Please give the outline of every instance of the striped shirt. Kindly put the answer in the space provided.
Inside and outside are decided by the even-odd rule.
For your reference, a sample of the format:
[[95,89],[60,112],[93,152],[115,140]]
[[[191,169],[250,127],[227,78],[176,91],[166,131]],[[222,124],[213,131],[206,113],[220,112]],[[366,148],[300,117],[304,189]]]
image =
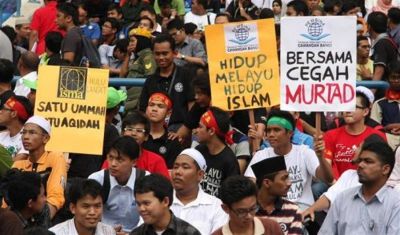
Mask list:
[[284,235],[302,235],[303,233],[302,217],[298,206],[294,203],[280,197],[278,197],[275,202],[275,208],[270,214],[260,206],[258,212],[257,210],[256,216],[262,218],[267,218],[275,220],[279,224],[282,231]]

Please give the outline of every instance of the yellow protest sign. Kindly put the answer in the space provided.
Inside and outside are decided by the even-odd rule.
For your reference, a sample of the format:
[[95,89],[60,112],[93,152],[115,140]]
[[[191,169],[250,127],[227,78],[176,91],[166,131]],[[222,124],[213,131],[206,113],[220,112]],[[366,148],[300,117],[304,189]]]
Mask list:
[[105,123],[107,93],[108,81],[108,70],[77,67],[40,66],[38,76],[38,85],[35,104],[35,115],[43,116],[50,122],[52,129],[51,137],[49,142],[46,146],[46,150],[65,152],[93,154],[102,154]]
[[208,59],[212,100],[212,105],[219,107],[225,110],[239,110],[273,106],[279,104],[279,73],[274,21],[270,19],[264,20],[250,21],[218,25],[207,26],[205,30]]

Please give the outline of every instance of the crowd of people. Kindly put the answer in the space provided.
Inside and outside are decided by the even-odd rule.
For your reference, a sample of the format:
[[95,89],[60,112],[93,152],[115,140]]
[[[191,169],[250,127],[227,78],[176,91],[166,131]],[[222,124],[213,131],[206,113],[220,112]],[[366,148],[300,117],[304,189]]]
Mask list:
[[[17,18],[15,27],[3,26],[0,31],[0,196],[0,234],[116,235],[265,234],[400,234],[400,49],[400,2],[391,0],[294,0],[290,1],[272,0],[191,0],[119,0],[45,0],[43,5],[30,17],[22,16]],[[251,123],[247,111],[228,111],[212,106],[205,33],[207,25],[262,19],[274,18],[278,52],[281,46],[279,42],[281,17],[334,16],[357,16],[357,80],[387,81],[388,89],[357,86],[355,111],[321,113],[321,130],[316,128],[316,113],[283,111],[278,106],[254,109],[255,124]],[[110,78],[146,78],[143,87],[108,87],[102,155],[48,151],[46,146],[53,134],[49,121],[34,114],[39,67],[45,65],[93,67],[108,69]],[[14,76],[20,76],[19,80],[13,82]],[[77,129],[77,135],[85,129]]]

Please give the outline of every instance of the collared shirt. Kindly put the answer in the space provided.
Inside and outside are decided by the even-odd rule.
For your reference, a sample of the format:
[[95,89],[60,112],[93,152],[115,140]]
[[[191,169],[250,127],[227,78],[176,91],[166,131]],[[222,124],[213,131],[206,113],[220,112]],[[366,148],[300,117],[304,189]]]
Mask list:
[[298,206],[296,204],[284,199],[278,197],[275,202],[274,210],[270,213],[269,213],[260,207],[256,214],[257,217],[263,218],[267,218],[271,219],[275,221],[279,224],[282,231],[284,235],[291,234],[291,235],[298,234],[303,234],[302,216]]
[[66,168],[67,170],[65,158],[62,153],[56,152],[50,152],[46,151],[37,161],[36,163],[32,163],[29,159],[27,160],[21,160],[14,162],[12,168],[16,168],[25,171],[32,172],[36,172],[41,175],[42,179],[44,183],[47,197],[47,202],[52,205],[59,209],[64,205],[65,198],[64,197],[64,189],[66,182],[67,175]]
[[222,209],[221,204],[222,204],[221,200],[215,197],[205,193],[200,187],[199,189],[197,198],[193,201],[185,205],[178,199],[175,191],[174,194],[173,202],[170,208],[177,217],[184,220],[192,225],[200,231],[202,235],[208,235],[210,234],[228,222],[229,216]]
[[144,148],[158,154],[164,158],[166,164],[168,169],[172,169],[176,158],[183,149],[182,145],[176,140],[170,140],[168,137],[168,132],[169,131],[165,130],[164,134],[159,138],[154,139],[150,134],[147,141],[143,143],[143,148]]
[[[254,230],[253,234],[256,235],[278,235],[282,234],[278,224],[274,221],[269,219],[264,218],[260,218],[254,217],[253,222],[254,220]],[[213,235],[233,235],[233,232],[230,230],[229,223],[228,223],[216,231],[211,234]]]
[[23,83],[23,79],[25,79],[31,81],[36,81],[38,76],[36,71],[32,71],[19,79],[16,83],[16,85],[14,91],[15,94],[21,96],[27,97],[31,90],[30,88],[26,87]]
[[[77,231],[75,226],[74,219],[70,219],[53,227],[49,229],[49,231],[53,232],[57,235],[79,235]],[[111,226],[98,222],[96,228],[95,234],[93,235],[112,235],[116,234],[115,230]]]
[[362,194],[362,186],[356,186],[341,193],[333,203],[318,234],[324,235],[327,234],[361,234],[365,235],[380,234],[400,234],[400,194],[393,189],[387,186],[383,186],[375,195],[371,200],[367,202]]
[[[132,167],[132,171],[126,185],[119,185],[117,181],[114,177],[110,175],[110,189],[109,196],[107,201],[104,205],[103,213],[102,222],[111,226],[114,226],[121,223],[123,231],[128,232],[134,229],[137,225],[139,221],[139,215],[136,207],[136,203],[134,195],[134,189],[136,174],[136,169]],[[102,186],[104,181],[104,170],[101,170],[92,174],[87,178],[97,180]]]
[[173,73],[170,77],[160,77],[160,72],[158,69],[154,74],[149,76],[146,80],[140,97],[139,108],[141,111],[145,112],[148,102],[150,95],[156,92],[160,92],[160,91],[168,93],[172,100],[173,104],[173,110],[169,121],[169,125],[183,123],[188,112],[188,104],[194,100],[194,91],[192,87],[191,83],[193,76],[193,71],[186,69],[182,67],[176,66]]
[[[177,51],[181,54],[187,56],[195,57],[200,58],[205,62],[207,62],[207,56],[204,47],[200,41],[196,39],[191,38],[187,36],[186,37],[182,45],[176,47]],[[175,64],[179,66],[183,66],[188,64],[189,63],[184,60],[180,59],[174,59]]]
[[183,235],[201,235],[199,231],[194,227],[190,224],[181,219],[177,218],[171,211],[171,219],[166,229],[161,233],[157,233],[152,226],[153,225],[143,224],[131,232],[130,235]]
[[397,25],[394,29],[390,30],[390,33],[389,33],[392,38],[393,38],[397,45],[400,45],[400,25]]

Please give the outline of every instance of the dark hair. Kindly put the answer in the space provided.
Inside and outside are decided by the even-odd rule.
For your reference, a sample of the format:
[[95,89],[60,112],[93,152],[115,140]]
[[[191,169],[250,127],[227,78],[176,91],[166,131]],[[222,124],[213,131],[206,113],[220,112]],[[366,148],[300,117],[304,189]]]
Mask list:
[[387,15],[391,22],[395,24],[400,24],[400,9],[396,7],[393,7],[389,9]]
[[158,0],[158,4],[160,9],[168,6],[172,6],[171,5],[172,0]]
[[368,98],[363,92],[357,91],[356,93],[356,97],[357,97],[361,98],[361,102],[362,106],[366,108],[370,108],[371,103],[370,102]]
[[244,176],[236,175],[238,176],[232,176],[227,178],[222,184],[220,190],[220,197],[221,201],[229,207],[234,203],[238,202],[243,199],[249,197],[253,196],[256,197],[257,195],[257,189],[255,184],[248,178]]
[[6,59],[0,58],[0,83],[9,83],[12,81],[14,72],[14,66],[12,62]]
[[93,196],[91,197],[96,198],[99,196],[103,197],[102,196],[102,186],[95,180],[91,179],[75,178],[70,186],[69,191],[69,199],[70,203],[77,204],[78,201],[88,195]]
[[152,29],[154,26],[154,22],[147,16],[142,16],[141,18],[140,16],[139,22],[142,20],[146,20],[150,21],[150,28]]
[[168,22],[167,26],[167,30],[172,30],[174,29],[179,30],[184,29],[184,22],[181,20],[177,18],[174,19],[169,22]]
[[2,182],[6,182],[5,191],[6,191],[5,195],[5,201],[11,208],[13,210],[19,211],[25,208],[28,204],[29,200],[36,201],[40,194],[40,190],[42,185],[41,177],[38,173],[34,172],[20,171],[16,169],[10,169],[6,174],[2,180]]
[[207,0],[197,0],[197,4],[203,6],[204,9],[207,9],[207,4],[208,6]]
[[76,7],[76,6],[71,3],[60,3],[58,4],[57,5],[57,10],[61,12],[66,16],[70,16],[74,25],[77,26],[79,25],[78,11]]
[[82,3],[78,5],[78,10],[80,8],[86,12],[87,14],[88,12],[88,8],[86,4],[84,3]]
[[323,8],[324,11],[328,13],[333,13],[334,11],[335,6],[337,6],[341,8],[341,1],[339,0],[325,0]]
[[170,44],[170,47],[172,51],[175,51],[176,46],[175,41],[169,34],[159,34],[154,38],[152,46],[152,50],[154,51],[154,45],[166,42]]
[[267,122],[273,117],[279,117],[285,119],[290,122],[291,126],[292,124],[293,130],[292,130],[293,132],[296,126],[295,123],[296,123],[294,118],[292,114],[287,111],[280,110],[276,109],[272,109],[268,115],[266,122]]
[[117,4],[113,3],[109,5],[107,9],[107,13],[109,11],[113,11],[113,10],[117,11],[118,14],[122,14],[122,10],[120,6]]
[[51,32],[48,32],[45,38],[45,44],[47,49],[56,54],[58,54],[59,53],[61,49],[61,45],[63,38],[62,34],[59,32],[53,31],[49,31]]
[[150,13],[151,15],[155,16],[156,14],[155,10],[154,9],[154,8],[149,5],[147,5],[147,4],[143,6],[140,12],[146,11]]
[[[218,126],[218,127],[222,133],[222,134],[226,134],[229,130],[230,124],[230,118],[228,113],[219,108],[211,106],[209,109],[212,112]],[[217,135],[219,139],[223,142],[225,142],[225,138],[226,137]]]
[[293,0],[287,4],[287,8],[292,7],[296,12],[298,16],[301,13],[303,13],[303,16],[308,16],[309,14],[309,10],[306,4],[303,0]]
[[122,129],[123,129],[129,125],[132,125],[143,124],[144,126],[145,131],[146,135],[149,135],[150,131],[150,123],[146,116],[141,113],[138,111],[133,111],[133,112],[127,115],[123,120],[122,125]]
[[263,8],[260,13],[259,18],[260,19],[265,19],[274,18],[274,14],[272,10],[269,8]]
[[118,49],[122,52],[127,53],[127,48],[129,44],[129,39],[125,38],[126,39],[120,39],[115,42],[115,45],[114,50],[117,49]]
[[186,34],[191,35],[196,31],[197,27],[197,25],[191,22],[187,23],[185,23],[184,26],[184,30]]
[[230,22],[231,22],[232,19],[231,19],[230,15],[226,14],[228,13],[221,12],[217,14],[215,18],[216,19],[219,17],[227,17],[229,23]]
[[116,29],[117,32],[120,28],[120,23],[114,18],[107,18],[103,21],[105,22],[103,23],[108,22],[111,24],[111,28],[114,29]]
[[351,10],[357,7],[358,7],[356,3],[357,2],[351,1],[343,1],[342,4],[341,9],[341,13],[339,14],[343,15],[350,11]]
[[282,1],[280,0],[273,0],[272,5],[275,3],[277,3],[281,8],[282,6]]
[[201,74],[197,74],[192,81],[192,83],[193,89],[197,89],[201,90],[201,92],[211,97],[211,90],[210,85],[209,74],[207,73],[199,73]]
[[400,74],[400,61],[396,60],[395,60],[391,62],[388,67],[389,69],[389,76],[393,73]]
[[31,71],[37,71],[40,61],[39,57],[33,52],[29,51],[25,51],[27,52],[22,53],[20,57],[20,61],[23,63],[24,67],[25,67]]
[[137,180],[134,189],[134,194],[142,194],[146,193],[153,192],[154,195],[160,202],[163,201],[167,196],[169,200],[169,206],[172,204],[173,200],[173,187],[170,181],[165,177],[161,175],[157,174],[152,174],[150,175],[145,176],[142,178]]
[[131,137],[129,136],[121,136],[116,139],[112,144],[109,150],[113,149],[117,151],[119,157],[122,153],[123,154],[127,156],[132,160],[134,160],[138,158],[140,153],[140,148],[136,141]]
[[369,27],[371,27],[373,31],[379,34],[381,33],[385,33],[387,30],[387,17],[384,13],[380,12],[373,12],[368,15],[367,24],[368,22]]
[[371,143],[377,142],[381,142],[386,143],[386,140],[384,138],[377,134],[372,134],[370,135],[366,138],[364,139],[363,144],[363,145],[367,145]]
[[368,42],[368,38],[365,36],[360,35],[362,36],[357,36],[357,48],[360,44],[360,41],[364,41],[367,40]]
[[15,28],[11,28],[13,27],[6,25],[8,26],[5,26],[1,27],[1,31],[8,37],[12,44],[14,44],[14,43],[17,36],[17,34],[14,29]]
[[275,172],[268,174],[264,175],[261,177],[257,177],[256,180],[256,184],[259,190],[262,186],[262,182],[266,179],[270,179],[269,180],[273,181],[275,180],[275,176],[280,172],[278,171],[276,172]]
[[364,144],[362,147],[361,152],[365,151],[369,151],[375,153],[379,160],[383,165],[388,164],[391,168],[389,173],[388,176],[389,177],[394,167],[395,163],[395,154],[393,150],[387,143],[383,142],[371,142],[373,143]]

